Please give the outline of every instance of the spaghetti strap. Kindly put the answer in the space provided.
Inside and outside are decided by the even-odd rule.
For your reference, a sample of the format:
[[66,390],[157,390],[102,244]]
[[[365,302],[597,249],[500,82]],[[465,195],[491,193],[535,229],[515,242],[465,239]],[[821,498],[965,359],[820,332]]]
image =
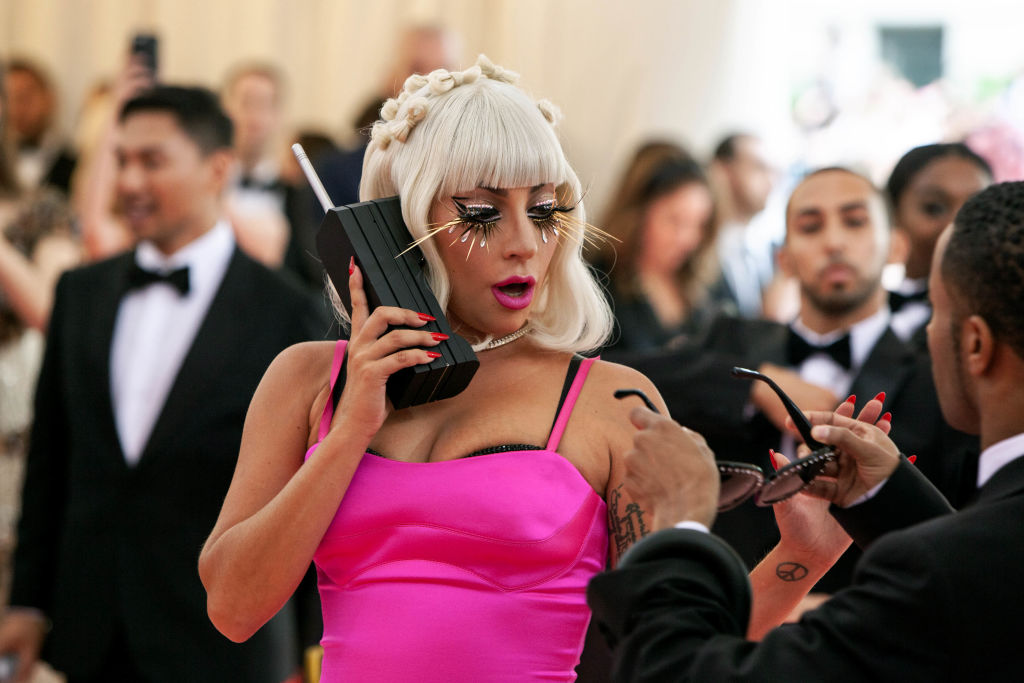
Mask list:
[[340,374],[347,344],[347,340],[339,339],[336,343],[332,361],[330,385],[330,391],[323,411],[321,417],[318,434],[318,442],[323,440],[328,433],[334,412],[334,403],[332,399],[334,392],[336,383]]
[[551,432],[545,449],[556,452],[562,436],[592,364],[600,357],[584,358],[580,364],[567,395],[558,414]]

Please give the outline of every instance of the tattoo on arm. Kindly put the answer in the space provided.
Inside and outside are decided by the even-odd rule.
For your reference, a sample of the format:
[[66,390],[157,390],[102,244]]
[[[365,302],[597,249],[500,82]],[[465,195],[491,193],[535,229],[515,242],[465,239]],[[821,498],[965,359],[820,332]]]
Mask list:
[[783,562],[777,565],[775,572],[777,577],[783,581],[788,582],[796,582],[802,580],[808,576],[808,569],[804,566],[798,563],[792,562]]
[[644,522],[644,512],[636,502],[628,502],[623,506],[621,490],[624,486],[620,484],[617,488],[613,489],[608,496],[608,507],[609,529],[614,539],[618,556],[622,555],[634,542],[650,533]]

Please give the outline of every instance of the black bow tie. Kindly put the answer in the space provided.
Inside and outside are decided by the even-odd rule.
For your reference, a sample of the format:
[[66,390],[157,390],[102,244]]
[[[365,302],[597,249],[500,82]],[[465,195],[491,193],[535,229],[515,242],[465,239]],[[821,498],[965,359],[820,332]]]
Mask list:
[[831,344],[824,346],[817,346],[810,343],[797,333],[791,329],[787,341],[787,360],[791,366],[798,367],[810,356],[816,353],[824,353],[829,355],[841,366],[849,371],[851,364],[851,355],[849,334],[845,335]]
[[127,287],[128,291],[143,288],[149,285],[160,282],[166,283],[177,289],[181,295],[187,294],[190,288],[189,277],[189,270],[187,266],[165,273],[161,273],[145,269],[135,263],[129,271]]
[[927,303],[928,299],[928,290],[926,289],[915,293],[905,294],[894,291],[889,291],[889,305],[891,312],[896,313],[908,303],[918,301]]

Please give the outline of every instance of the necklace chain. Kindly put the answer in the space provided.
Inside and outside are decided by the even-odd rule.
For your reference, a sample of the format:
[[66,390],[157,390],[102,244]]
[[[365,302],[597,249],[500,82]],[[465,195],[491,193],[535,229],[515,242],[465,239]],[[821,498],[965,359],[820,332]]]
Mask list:
[[518,339],[526,334],[529,328],[528,322],[514,332],[499,338],[472,345],[472,350],[477,353],[499,347],[507,344]]

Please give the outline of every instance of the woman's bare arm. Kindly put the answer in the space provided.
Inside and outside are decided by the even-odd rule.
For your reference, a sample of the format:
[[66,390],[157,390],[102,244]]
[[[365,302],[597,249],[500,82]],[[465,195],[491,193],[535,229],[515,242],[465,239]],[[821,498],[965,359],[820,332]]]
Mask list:
[[431,361],[426,351],[409,347],[437,345],[429,333],[410,329],[387,331],[389,326],[419,327],[425,323],[415,312],[379,306],[370,316],[358,268],[350,282],[353,306],[351,341],[347,350],[347,380],[330,430],[308,462],[303,462],[310,434],[319,421],[319,411],[328,399],[326,388],[333,346],[327,343],[300,344],[284,351],[272,364],[257,389],[246,418],[238,464],[218,520],[200,555],[199,575],[207,591],[207,609],[212,622],[225,636],[243,642],[278,611],[302,579],[322,538],[335,515],[364,452],[388,414],[384,389],[388,376],[403,368]]

